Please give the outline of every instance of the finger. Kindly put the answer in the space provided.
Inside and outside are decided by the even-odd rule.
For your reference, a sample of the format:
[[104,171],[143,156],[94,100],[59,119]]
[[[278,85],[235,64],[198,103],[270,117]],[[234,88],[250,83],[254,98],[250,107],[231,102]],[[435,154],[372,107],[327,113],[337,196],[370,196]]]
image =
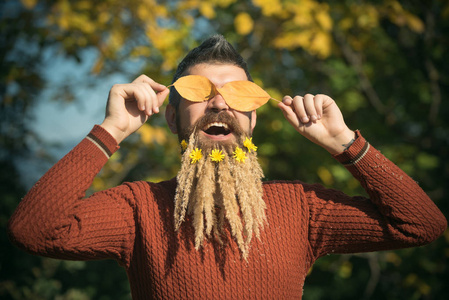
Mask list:
[[122,98],[126,101],[135,101],[138,110],[144,112],[148,104],[148,94],[143,87],[135,84],[123,84],[125,85],[121,85],[121,92],[120,94]]
[[141,75],[132,82],[140,83],[144,83],[148,85],[152,89],[148,91],[151,95],[151,99],[153,100],[151,104],[151,109],[149,108],[147,113],[151,114],[152,113],[157,113],[159,112],[159,108],[163,103],[169,93],[169,89],[164,85],[158,83],[149,77],[145,75]]
[[158,93],[157,92],[158,107],[162,106],[162,105],[169,94],[170,90],[171,89],[165,88],[166,89],[162,91]]
[[308,119],[312,122],[316,122],[317,120],[317,113],[315,107],[314,101],[315,96],[311,94],[306,94],[303,99],[304,106],[305,110],[305,114],[306,114]]
[[155,81],[149,77],[145,75],[140,75],[140,76],[136,78],[133,82],[134,83],[145,83],[150,85],[152,89],[156,91],[156,92],[160,92],[166,89],[166,86],[159,83]]
[[146,94],[145,103],[145,113],[149,116],[159,112],[159,109],[157,103],[157,96],[156,92],[152,89],[150,85],[142,82],[139,85],[145,93]]
[[293,98],[293,102],[292,106],[293,106],[297,116],[300,121],[305,124],[309,122],[309,117],[307,113],[306,112],[304,104],[304,98],[300,96],[296,96]]
[[283,103],[288,106],[290,106],[292,104],[293,100],[291,96],[287,95],[283,97],[282,103]]
[[137,102],[139,110],[143,112],[148,115],[151,115],[150,110],[151,112],[151,97],[144,87],[140,86],[135,86],[134,93],[135,99]]
[[[284,116],[291,125],[295,127],[293,128],[298,128],[302,125],[295,112],[292,106],[290,105],[286,105],[286,102],[289,103],[286,101],[282,101],[284,102],[278,103],[278,106],[281,110]],[[292,102],[292,100],[290,96],[289,102]]]
[[317,115],[317,119],[319,120],[322,118],[323,114],[323,108],[324,98],[327,96],[323,95],[320,94],[315,96],[314,101],[315,108]]
[[148,113],[151,114],[160,112],[160,108],[169,94],[170,90],[167,88],[161,91],[156,93],[149,85],[145,85],[146,88],[149,95],[149,99],[151,99],[151,103],[149,103],[149,109]]

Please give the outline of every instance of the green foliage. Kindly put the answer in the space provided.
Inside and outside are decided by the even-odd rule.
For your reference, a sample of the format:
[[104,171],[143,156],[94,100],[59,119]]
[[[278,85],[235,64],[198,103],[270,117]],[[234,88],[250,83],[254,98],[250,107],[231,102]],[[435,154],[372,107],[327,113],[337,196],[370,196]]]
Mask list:
[[[128,61],[141,62],[142,69],[136,69],[133,77],[143,72],[158,81],[169,84],[176,64],[188,50],[210,34],[217,32],[225,35],[247,59],[254,78],[275,98],[280,99],[284,94],[324,93],[333,97],[341,108],[349,127],[360,130],[370,142],[417,180],[447,216],[449,210],[448,199],[449,161],[449,103],[449,56],[449,6],[445,1],[433,0],[425,2],[384,0],[376,1],[255,0],[251,1],[143,1],[131,0],[85,1],[49,0],[44,1],[12,0],[0,4],[0,26],[2,30],[0,49],[0,130],[1,136],[0,163],[1,193],[0,226],[5,229],[7,220],[24,193],[12,161],[27,153],[26,145],[32,135],[32,124],[28,118],[45,83],[42,73],[42,53],[49,48],[56,49],[71,59],[82,60],[84,51],[96,52],[97,58],[91,69],[92,74],[99,76],[119,72]],[[320,259],[314,266],[306,281],[304,299],[441,299],[449,293],[446,283],[448,279],[449,234],[446,230],[445,236],[425,247],[359,255],[330,256]],[[1,238],[0,299],[129,299],[129,289],[124,271],[113,262],[64,262],[30,256],[12,247],[3,233]],[[308,182],[318,182],[353,195],[365,193],[346,170],[324,151],[300,137],[283,118],[274,100],[258,110],[258,120],[253,140],[259,148],[259,156],[267,179],[297,179]],[[170,134],[162,117],[153,119],[123,144],[93,184],[92,191],[113,186],[125,180],[161,180],[176,175],[179,159],[179,148],[176,138]]]

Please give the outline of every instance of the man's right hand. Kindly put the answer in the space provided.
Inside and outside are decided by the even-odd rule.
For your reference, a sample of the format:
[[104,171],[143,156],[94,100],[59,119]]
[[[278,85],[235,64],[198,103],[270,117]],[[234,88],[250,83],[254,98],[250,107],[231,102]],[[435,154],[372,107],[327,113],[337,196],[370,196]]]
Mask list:
[[154,81],[146,75],[141,75],[131,83],[127,84],[117,84],[112,87],[109,94],[106,110],[106,116],[101,126],[109,132],[116,140],[119,143],[142,126],[148,119],[152,115],[159,112],[159,108],[163,103],[169,92],[167,87]]

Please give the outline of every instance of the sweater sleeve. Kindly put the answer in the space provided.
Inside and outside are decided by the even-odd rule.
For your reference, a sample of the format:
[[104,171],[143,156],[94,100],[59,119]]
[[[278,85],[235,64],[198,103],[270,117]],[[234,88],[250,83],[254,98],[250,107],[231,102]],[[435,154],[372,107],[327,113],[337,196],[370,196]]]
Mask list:
[[112,258],[118,260],[121,264],[125,264],[129,261],[133,244],[135,228],[133,218],[132,194],[125,185],[94,194],[90,198],[85,198],[85,192],[90,186],[94,178],[108,160],[109,156],[119,148],[116,142],[101,126],[95,126],[87,137],[50,169],[31,189],[20,203],[8,223],[8,233],[12,243],[30,253],[56,258],[82,260]]
[[334,158],[341,162],[361,184],[368,194],[370,199],[362,197],[350,197],[341,192],[325,188],[320,185],[304,185],[304,192],[310,209],[309,240],[315,256],[319,257],[331,253],[346,253],[363,252],[393,249],[423,245],[429,243],[439,237],[447,226],[447,221],[441,212],[415,181],[373,147],[357,132],[358,137],[351,147]]

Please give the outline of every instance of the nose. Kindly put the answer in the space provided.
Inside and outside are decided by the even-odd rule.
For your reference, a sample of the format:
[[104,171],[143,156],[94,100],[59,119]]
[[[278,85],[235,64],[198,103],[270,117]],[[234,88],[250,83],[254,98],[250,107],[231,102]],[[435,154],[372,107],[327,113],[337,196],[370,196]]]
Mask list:
[[217,112],[230,109],[229,108],[229,107],[225,101],[221,94],[218,94],[213,97],[213,98],[209,100],[208,104],[208,108],[214,111],[218,111]]

